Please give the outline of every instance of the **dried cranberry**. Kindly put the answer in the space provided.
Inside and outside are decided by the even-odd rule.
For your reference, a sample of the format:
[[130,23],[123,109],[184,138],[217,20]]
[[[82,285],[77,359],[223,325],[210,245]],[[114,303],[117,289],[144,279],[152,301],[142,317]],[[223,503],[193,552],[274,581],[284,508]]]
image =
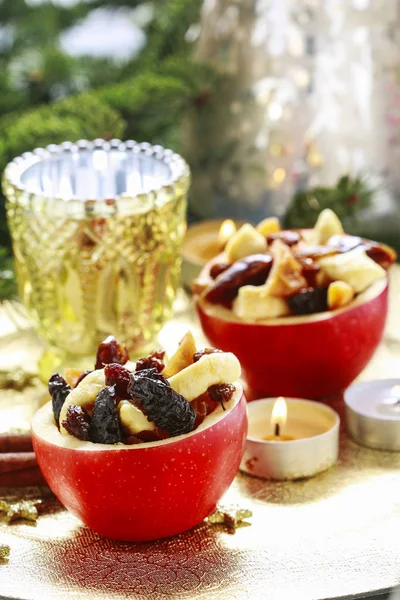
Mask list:
[[76,388],[79,384],[89,373],[94,372],[91,370],[85,370],[79,377],[74,387]]
[[231,384],[218,384],[209,387],[208,390],[209,395],[212,401],[219,402],[224,410],[225,410],[224,402],[229,401],[232,397],[235,390],[235,386]]
[[105,380],[107,386],[115,385],[116,395],[120,397],[120,399],[128,399],[128,392],[127,390],[130,380],[131,371],[119,364],[115,363],[112,363],[104,366]]
[[163,360],[165,354],[165,350],[158,350],[143,358],[141,358],[137,361],[135,369],[137,371],[143,370],[145,369],[156,368],[159,373],[163,371],[165,367]]
[[116,408],[116,395],[114,386],[109,386],[102,389],[97,396],[94,406],[92,416],[89,433],[89,437],[92,442],[108,444],[116,444],[122,440],[122,436]]
[[304,315],[328,311],[328,301],[327,303],[328,288],[324,287],[317,287],[303,290],[299,293],[287,298],[288,305],[292,312],[297,315]]
[[96,357],[95,369],[99,369],[103,368],[107,364],[116,363],[124,365],[129,359],[128,352],[124,344],[119,344],[114,336],[109,336],[99,345]]
[[66,430],[69,434],[75,437],[80,440],[87,441],[89,440],[90,418],[86,411],[80,406],[69,405],[67,409],[66,418],[62,421],[62,425]]
[[296,245],[300,241],[301,235],[297,231],[285,230],[279,232],[268,235],[267,238],[268,243],[271,244],[274,240],[278,239],[283,241],[288,247]]
[[71,387],[69,385],[61,375],[56,373],[50,377],[48,384],[48,390],[51,396],[52,400],[52,406],[54,418],[59,427],[59,419],[61,410],[65,400],[71,391]]
[[210,271],[210,277],[214,280],[221,274],[227,270],[232,265],[229,263],[216,263],[211,266]]
[[271,269],[272,265],[272,257],[267,254],[257,254],[242,259],[236,262],[220,275],[206,294],[206,299],[210,302],[216,304],[231,302],[237,295],[239,288],[245,285],[254,285],[256,286],[264,284]]
[[[131,374],[131,382],[128,389],[131,398],[131,402],[141,409],[147,417],[149,421],[153,422],[159,427],[168,432],[170,436],[175,436],[187,433],[193,430],[196,415],[190,403],[181,395],[172,389],[163,376],[157,373],[156,369],[152,369],[145,371],[140,371]],[[149,374],[150,371],[154,372]]]
[[215,353],[219,353],[222,352],[221,350],[212,348],[206,348],[196,352],[193,356],[193,362],[196,362],[200,360],[203,356],[208,355]]

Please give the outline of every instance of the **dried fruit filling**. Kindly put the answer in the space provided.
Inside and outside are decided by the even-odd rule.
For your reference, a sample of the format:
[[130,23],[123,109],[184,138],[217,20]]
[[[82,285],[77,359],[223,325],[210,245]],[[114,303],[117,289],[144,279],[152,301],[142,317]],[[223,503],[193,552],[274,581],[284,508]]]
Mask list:
[[245,321],[258,321],[292,315],[305,315],[333,310],[346,306],[359,294],[363,292],[377,280],[385,278],[387,270],[397,258],[395,250],[386,245],[346,234],[340,221],[332,210],[328,209],[321,212],[313,229],[291,230],[281,230],[277,218],[266,219],[254,227],[247,224],[237,231],[227,243],[222,261],[210,265],[208,271],[193,283],[193,293],[201,295],[202,300],[211,305],[220,305],[233,312],[236,318]]
[[49,379],[49,392],[52,398],[54,420],[61,434],[72,436],[82,441],[105,444],[137,444],[169,438],[189,433],[198,427],[220,405],[224,411],[236,389],[234,383],[239,379],[241,370],[238,359],[232,354],[209,348],[202,350],[197,349],[192,335],[189,331],[181,341],[178,348],[169,361],[165,362],[165,352],[160,350],[138,360],[135,366],[130,362],[126,348],[111,336],[100,344],[94,370],[80,373],[73,369],[65,369],[64,377],[57,373]]

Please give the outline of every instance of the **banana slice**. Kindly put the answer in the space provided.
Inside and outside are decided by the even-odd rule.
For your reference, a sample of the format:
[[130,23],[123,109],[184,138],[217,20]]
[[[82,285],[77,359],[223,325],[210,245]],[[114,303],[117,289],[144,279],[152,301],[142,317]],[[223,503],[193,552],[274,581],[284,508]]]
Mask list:
[[173,389],[184,396],[189,402],[206,392],[209,387],[213,385],[225,383],[232,383],[239,379],[241,374],[241,367],[239,361],[234,354],[221,352],[203,356],[200,360],[182,370],[168,380]]
[[123,400],[118,405],[117,409],[121,424],[126,433],[129,433],[134,435],[142,431],[153,431],[155,427],[154,423],[150,422],[140,409],[136,407],[127,400]]
[[312,232],[310,244],[325,245],[332,236],[337,235],[344,235],[344,230],[341,222],[334,211],[330,209],[324,209],[319,215],[316,223]]
[[170,359],[162,372],[162,375],[167,378],[171,377],[180,371],[193,363],[193,355],[197,352],[195,341],[192,332],[188,331],[179,343],[179,347]]
[[80,382],[78,386],[69,393],[62,407],[60,415],[60,432],[65,435],[69,434],[62,425],[62,421],[66,418],[67,408],[71,405],[81,406],[90,413],[96,399],[96,398],[101,389],[105,387],[105,379],[104,368],[90,373]]
[[263,220],[256,226],[256,230],[262,235],[266,237],[272,234],[280,232],[281,230],[279,219],[276,217],[270,217]]
[[237,317],[246,321],[255,321],[284,316],[290,313],[288,305],[284,299],[273,296],[265,296],[263,286],[243,286],[239,291],[237,298],[234,300],[232,308]]
[[322,271],[333,280],[342,280],[348,284],[358,293],[362,292],[374,282],[386,276],[386,271],[379,265],[369,258],[362,248],[356,248],[348,252],[327,257],[320,260],[319,263]]
[[294,294],[302,289],[307,287],[307,283],[305,279],[302,275],[302,265],[296,260],[288,246],[277,238],[270,247],[270,251],[273,258],[273,265],[266,282],[261,288],[262,296],[274,296],[281,299]]
[[267,242],[264,236],[259,233],[251,224],[244,224],[229,240],[226,245],[225,251],[226,251],[229,261],[232,262],[253,254],[258,254],[266,252],[267,248]]

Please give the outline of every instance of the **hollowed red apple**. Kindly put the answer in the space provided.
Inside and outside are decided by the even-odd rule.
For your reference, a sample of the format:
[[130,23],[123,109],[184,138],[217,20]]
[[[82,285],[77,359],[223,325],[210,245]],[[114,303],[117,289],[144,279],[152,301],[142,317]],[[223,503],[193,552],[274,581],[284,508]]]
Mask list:
[[357,377],[370,360],[382,337],[388,308],[388,283],[385,279],[375,283],[346,307],[334,311],[299,317],[286,317],[250,323],[237,320],[232,312],[220,306],[210,304],[198,297],[195,301],[203,330],[211,345],[226,351],[231,351],[239,358],[248,388],[246,395],[249,400],[269,396],[284,396],[317,399],[341,392]]
[[214,510],[218,502],[233,480],[240,464],[247,432],[246,402],[241,386],[237,384],[235,393],[227,404],[225,413],[219,405],[194,432],[166,440],[129,446],[112,446],[79,441],[75,437],[60,434],[54,422],[50,403],[39,410],[32,420],[32,434],[33,444],[39,465],[49,486],[64,506],[83,521],[88,527],[109,538],[128,541],[144,541],[171,536],[187,530],[198,524]]

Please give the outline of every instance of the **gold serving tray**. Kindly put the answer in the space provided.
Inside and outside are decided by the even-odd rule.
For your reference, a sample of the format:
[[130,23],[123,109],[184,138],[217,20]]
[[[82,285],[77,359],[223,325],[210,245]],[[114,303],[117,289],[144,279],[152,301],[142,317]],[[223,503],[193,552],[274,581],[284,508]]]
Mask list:
[[[303,600],[349,597],[395,587],[400,581],[400,454],[370,450],[354,444],[342,430],[339,463],[327,472],[307,481],[273,483],[239,473],[222,503],[235,503],[254,512],[252,517],[232,534],[222,526],[205,523],[186,533],[168,540],[138,544],[112,542],[93,533],[59,504],[46,488],[1,489],[0,499],[22,498],[43,499],[42,513],[36,524],[18,522],[9,525],[0,520],[0,544],[9,544],[11,551],[9,559],[0,563],[0,594],[5,597],[37,600],[149,598],[179,600],[195,599],[232,600],[238,599]],[[399,376],[400,354],[400,312],[395,304],[400,292],[400,267],[395,267],[392,276],[391,300],[393,304],[384,341],[361,379],[367,379]],[[38,386],[26,392],[1,391],[0,396],[0,430],[25,427],[40,401],[42,389]],[[200,344],[204,344],[189,298],[181,291],[176,304],[176,316],[160,333],[160,344],[170,350],[190,326]],[[0,348],[0,364],[3,369],[6,361],[29,359],[33,364],[42,349],[31,331],[24,329],[7,342],[3,336]],[[333,406],[342,413],[342,400],[337,398]],[[4,314],[0,326],[4,328]]]

